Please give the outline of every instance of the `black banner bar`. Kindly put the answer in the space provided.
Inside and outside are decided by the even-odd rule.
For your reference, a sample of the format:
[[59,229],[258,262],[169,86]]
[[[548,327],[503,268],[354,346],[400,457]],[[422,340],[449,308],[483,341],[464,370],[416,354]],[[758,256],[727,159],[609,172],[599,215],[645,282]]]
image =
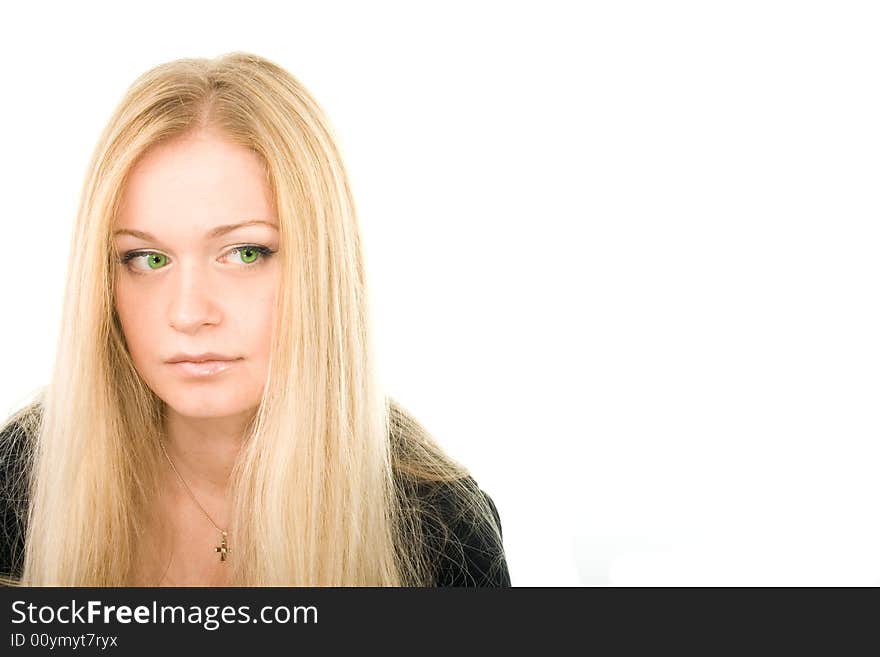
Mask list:
[[381,651],[381,655],[448,652],[461,655],[508,650],[517,655],[624,654],[647,647],[649,653],[689,647],[710,655],[720,648],[745,650],[749,653],[782,650],[788,655],[797,643],[838,652],[846,645],[874,645],[868,634],[874,623],[873,590],[863,589],[571,588],[273,588],[0,588],[3,623],[0,654],[178,655],[197,649],[199,655],[323,654]]

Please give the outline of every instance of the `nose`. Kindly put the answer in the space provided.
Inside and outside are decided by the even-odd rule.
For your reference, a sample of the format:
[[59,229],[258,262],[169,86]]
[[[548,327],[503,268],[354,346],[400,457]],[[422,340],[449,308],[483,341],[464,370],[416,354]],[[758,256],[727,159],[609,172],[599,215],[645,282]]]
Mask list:
[[171,327],[181,332],[190,333],[197,331],[201,326],[217,324],[220,320],[220,310],[215,301],[217,292],[211,278],[211,274],[206,267],[201,267],[194,264],[182,262],[176,269],[172,276],[168,314],[168,320]]

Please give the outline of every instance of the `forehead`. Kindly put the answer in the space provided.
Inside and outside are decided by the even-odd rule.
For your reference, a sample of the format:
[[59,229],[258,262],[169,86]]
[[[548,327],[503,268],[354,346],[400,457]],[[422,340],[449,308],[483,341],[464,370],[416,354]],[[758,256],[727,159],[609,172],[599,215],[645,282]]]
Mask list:
[[114,227],[174,232],[188,228],[203,232],[216,225],[254,219],[270,220],[274,214],[263,162],[255,152],[212,133],[203,132],[154,146],[141,157],[132,169],[122,190],[120,206]]

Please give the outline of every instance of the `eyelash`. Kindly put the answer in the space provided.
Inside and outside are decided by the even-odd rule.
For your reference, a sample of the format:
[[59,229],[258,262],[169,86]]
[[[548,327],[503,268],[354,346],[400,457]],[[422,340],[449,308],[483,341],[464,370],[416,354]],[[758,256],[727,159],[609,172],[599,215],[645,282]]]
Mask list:
[[[231,248],[227,253],[229,254],[238,253],[245,250],[253,250],[258,252],[261,257],[253,263],[239,263],[236,265],[242,269],[255,269],[259,264],[267,262],[265,261],[277,252],[265,246],[254,244],[247,244]],[[131,260],[141,257],[156,254],[159,252],[146,250],[135,250],[124,253],[117,261],[118,263],[126,266],[127,270],[139,275],[146,275],[147,271],[139,271],[131,268],[128,264]]]

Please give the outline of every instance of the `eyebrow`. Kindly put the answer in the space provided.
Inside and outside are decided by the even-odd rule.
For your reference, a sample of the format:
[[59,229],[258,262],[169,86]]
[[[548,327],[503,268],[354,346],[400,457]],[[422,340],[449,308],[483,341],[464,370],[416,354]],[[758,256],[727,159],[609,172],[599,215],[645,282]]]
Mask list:
[[[239,223],[218,226],[207,232],[206,236],[210,238],[216,238],[226,234],[234,230],[251,225],[262,224],[278,230],[277,224],[262,220],[250,220]],[[120,235],[130,235],[141,239],[153,241],[158,241],[153,235],[147,232],[131,229],[120,229],[114,232],[114,237]]]

